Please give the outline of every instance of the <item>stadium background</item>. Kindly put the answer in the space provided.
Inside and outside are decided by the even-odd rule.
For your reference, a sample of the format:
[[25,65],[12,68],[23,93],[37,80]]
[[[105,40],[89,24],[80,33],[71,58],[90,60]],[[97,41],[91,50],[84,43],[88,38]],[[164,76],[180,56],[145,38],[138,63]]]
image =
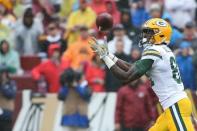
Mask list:
[[[150,18],[162,18],[170,22],[173,28],[173,32],[171,42],[169,46],[175,54],[184,86],[192,100],[193,108],[193,121],[196,126],[196,115],[197,96],[196,91],[197,85],[197,29],[196,25],[197,19],[196,0],[0,0],[0,76],[5,73],[11,82],[13,87],[17,87],[16,91],[12,90],[13,94],[11,98],[4,96],[4,91],[3,78],[1,76],[0,85],[0,112],[0,128],[8,127],[5,131],[10,127],[15,127],[15,131],[28,130],[23,126],[26,117],[24,112],[31,115],[31,110],[26,108],[34,106],[39,107],[39,103],[42,103],[39,109],[42,109],[43,102],[48,100],[51,104],[48,108],[56,106],[59,100],[67,101],[71,102],[66,106],[61,102],[61,109],[54,109],[53,113],[59,112],[59,124],[57,121],[51,124],[57,123],[55,127],[61,126],[60,117],[63,109],[73,105],[76,101],[65,100],[65,95],[61,100],[61,90],[64,86],[60,79],[60,75],[67,69],[71,68],[77,73],[79,73],[83,82],[87,82],[87,86],[91,91],[92,97],[84,104],[91,103],[89,106],[90,109],[87,114],[91,114],[91,119],[98,119],[91,123],[90,119],[90,126],[94,126],[93,130],[104,131],[119,130],[122,124],[129,128],[133,128],[138,127],[146,129],[154,122],[156,118],[162,111],[157,99],[154,94],[150,89],[151,83],[146,76],[143,76],[137,85],[133,84],[125,85],[128,87],[137,86],[131,90],[132,96],[126,93],[128,89],[124,86],[124,90],[120,90],[122,83],[114,77],[104,65],[93,53],[88,44],[88,41],[92,35],[97,38],[102,42],[103,36],[107,35],[109,50],[118,57],[132,63],[139,59],[141,54],[142,49],[138,47],[140,28],[143,23]],[[96,16],[103,12],[108,12],[113,16],[114,24],[113,29],[108,32],[99,32],[95,25]],[[37,125],[26,127],[36,131],[40,129],[46,131],[45,127],[41,127]],[[122,104],[121,100],[124,95],[130,97],[125,97],[128,101],[129,105]],[[11,120],[5,119],[6,111],[11,112]],[[113,125],[109,127],[105,126],[108,122]],[[104,126],[98,124],[103,120]],[[47,126],[47,122],[39,122]],[[124,116],[131,116],[135,119],[128,118]],[[54,128],[54,131],[60,131],[60,129]],[[48,109],[44,107],[42,111]],[[124,119],[128,120],[125,124]],[[102,117],[98,118],[99,114]],[[121,106],[125,109],[120,108]]]

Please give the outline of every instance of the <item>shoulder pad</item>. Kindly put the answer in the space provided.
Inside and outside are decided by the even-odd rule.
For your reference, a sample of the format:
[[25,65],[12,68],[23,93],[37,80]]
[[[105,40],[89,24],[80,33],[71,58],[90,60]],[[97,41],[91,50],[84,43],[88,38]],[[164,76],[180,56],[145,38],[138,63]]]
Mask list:
[[149,48],[145,50],[144,51],[142,54],[142,56],[154,56],[158,57],[162,59],[161,53],[158,51],[152,48]]

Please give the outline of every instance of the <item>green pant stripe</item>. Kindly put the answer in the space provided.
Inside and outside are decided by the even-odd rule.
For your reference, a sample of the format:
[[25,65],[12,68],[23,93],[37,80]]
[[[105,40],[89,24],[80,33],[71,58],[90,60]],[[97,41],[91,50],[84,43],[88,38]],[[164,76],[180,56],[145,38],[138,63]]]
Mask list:
[[172,107],[169,108],[173,119],[174,123],[176,127],[177,131],[180,131],[180,127],[179,127],[176,119],[174,113],[172,109]]
[[176,109],[180,119],[181,123],[183,127],[184,131],[187,131],[187,129],[184,122],[180,112],[180,110],[177,102],[175,105],[175,107]]

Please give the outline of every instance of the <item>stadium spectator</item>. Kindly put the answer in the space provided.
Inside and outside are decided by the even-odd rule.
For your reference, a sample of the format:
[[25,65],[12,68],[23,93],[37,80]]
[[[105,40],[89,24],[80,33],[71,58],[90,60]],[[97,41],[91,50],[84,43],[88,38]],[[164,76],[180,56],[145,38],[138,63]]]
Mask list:
[[115,24],[119,24],[120,22],[120,13],[116,6],[116,5],[115,1],[111,0],[105,0],[106,9],[106,13],[107,12],[112,15],[113,19],[113,23]]
[[13,6],[12,13],[15,15],[16,19],[21,18],[23,16],[24,10],[28,7],[26,6],[28,2],[29,1],[14,1],[12,2]]
[[152,18],[161,18],[162,16],[162,10],[161,5],[160,5],[156,3],[152,4],[150,7],[150,11],[149,11]]
[[90,4],[90,6],[92,9],[93,10],[94,10],[97,15],[103,12],[106,12],[106,8],[105,1],[103,0],[92,0]]
[[24,15],[22,21],[20,18],[16,24],[15,29],[15,42],[16,49],[20,54],[21,55],[34,55],[39,51],[38,44],[38,37],[43,33],[43,29],[41,21],[35,18],[34,19],[34,15],[32,11],[32,8],[27,8],[24,13]]
[[121,13],[121,23],[124,27],[125,31],[126,29],[126,33],[131,39],[135,34],[136,30],[133,26],[132,22],[131,21],[131,15],[129,10],[123,10]]
[[86,0],[80,0],[80,6],[79,10],[72,12],[68,18],[67,24],[66,26],[67,30],[66,37],[68,37],[68,44],[70,44],[76,41],[78,35],[77,35],[79,30],[81,26],[87,26],[89,28],[93,26],[96,18],[96,14],[95,13],[91,8],[87,6],[87,4]]
[[174,1],[170,0],[165,0],[165,8],[169,13],[171,17],[172,15],[173,22],[172,20],[173,25],[179,28],[184,28],[186,23],[194,20],[195,14],[196,4],[195,0],[172,0]]
[[16,19],[14,15],[0,2],[0,19],[2,24],[8,26],[9,28],[13,28],[16,21]]
[[88,28],[84,26],[80,28],[80,34],[81,34],[77,41],[72,44],[68,46],[68,48],[64,53],[62,57],[62,59],[66,64],[67,62],[67,65],[72,67],[74,69],[79,69],[79,70],[83,68],[82,66],[87,62],[87,63],[91,62],[91,61],[93,57],[93,52],[88,42],[89,40]]
[[150,18],[150,17],[144,6],[144,1],[142,0],[134,0],[131,6],[131,16],[132,16],[131,20],[133,24],[134,27],[136,28],[140,28],[143,23]]
[[105,91],[104,83],[105,81],[105,71],[103,63],[101,61],[97,55],[96,54],[93,58],[93,59],[92,63],[88,64],[86,69],[85,74],[86,80],[87,80],[89,85],[93,92],[101,92]]
[[0,44],[0,64],[3,64],[9,67],[10,68],[12,68],[13,72],[14,73],[19,74],[23,73],[22,72],[20,64],[20,60],[19,55],[14,49],[10,48],[10,46],[7,40],[5,40],[5,39],[1,41]]
[[[6,38],[10,40],[10,41],[13,41],[13,39],[12,36],[13,38],[12,30],[16,21],[16,20],[15,16],[6,10],[6,7],[1,4],[0,5],[0,39],[2,39]],[[10,42],[12,43],[14,42]]]
[[187,42],[191,43],[191,46],[194,51],[197,51],[197,43],[196,45],[197,41],[197,37],[196,26],[193,22],[190,22],[186,23],[184,30],[183,37],[183,38],[177,40],[174,47],[176,50],[183,41],[187,41]]
[[132,42],[126,34],[126,32],[123,26],[124,25],[118,24],[114,26],[113,33],[114,37],[111,41],[110,40],[108,44],[109,50],[111,53],[115,53],[116,51],[116,45],[117,41],[121,40],[123,42],[124,46],[124,53],[128,55],[129,55],[130,51],[132,47]]
[[164,5],[165,1],[166,0],[144,0],[146,9],[148,11],[150,11],[150,8],[152,4],[155,4]]
[[131,62],[129,63],[134,63],[135,62],[141,58],[141,52],[139,48],[140,47],[133,47],[131,51],[131,55],[129,56],[131,56],[129,61]]
[[60,80],[62,88],[60,89],[59,93],[58,98],[64,102],[63,109],[63,115],[62,117],[61,124],[63,127],[63,131],[87,131],[87,129],[89,126],[89,122],[87,114],[88,112],[88,103],[90,99],[91,95],[87,82],[84,78],[83,74],[78,72],[78,73],[73,70],[74,69],[69,68],[65,70],[60,77]]
[[129,61],[129,56],[124,52],[125,46],[124,48],[125,45],[123,41],[121,40],[117,40],[115,44],[115,48],[116,50],[115,54],[118,58],[122,58],[127,61]]
[[161,4],[157,3],[153,3],[150,7],[149,13],[150,11],[150,16],[153,18],[160,18],[165,19],[167,17],[169,17],[167,18],[171,20],[172,19],[169,13],[164,10]]
[[196,84],[194,72],[195,72],[193,63],[192,62],[192,57],[190,53],[191,47],[191,43],[186,42],[182,42],[180,45],[180,54],[177,55],[176,58],[178,66],[179,66],[180,72],[181,77],[185,88],[191,89],[192,90],[196,90]]
[[148,126],[150,121],[152,120],[152,106],[149,94],[148,93],[147,87],[144,86],[140,84],[140,80],[137,80],[130,83],[130,84],[120,88],[117,95],[117,99],[115,115],[115,127],[116,131],[145,131],[146,126]]
[[34,80],[39,81],[43,76],[48,85],[48,92],[53,93],[57,93],[59,90],[60,86],[59,81],[59,77],[61,73],[64,69],[65,68],[63,63],[60,62],[60,46],[56,44],[52,44],[51,46],[50,44],[48,51],[49,57],[50,58],[37,66],[32,70],[32,76]]
[[10,68],[6,66],[2,65],[0,65],[0,113],[0,127],[1,131],[12,131],[12,119],[15,106],[14,103],[15,98],[16,94],[16,85],[14,81],[10,79],[9,73],[12,72],[12,68],[10,71]]
[[39,43],[41,48],[41,52],[43,52],[47,53],[48,49],[48,47],[52,44],[56,44],[60,45],[61,49],[61,53],[62,53],[66,50],[67,46],[66,40],[63,39],[61,30],[60,29],[59,24],[57,20],[54,20],[50,22],[47,27],[47,33],[43,35],[39,38]]
[[77,0],[63,0],[60,8],[60,17],[64,18],[68,19],[67,18],[70,14],[71,13],[74,11],[76,11],[79,7],[78,8],[79,4],[79,1]]
[[[109,91],[116,91],[122,86],[122,82],[115,77],[114,76],[110,71],[110,69],[109,71],[106,67],[106,80],[105,78],[106,90]],[[117,57],[128,62],[130,61],[129,57],[128,55],[124,53],[124,43],[120,40],[116,42],[115,45],[116,50],[115,55]]]

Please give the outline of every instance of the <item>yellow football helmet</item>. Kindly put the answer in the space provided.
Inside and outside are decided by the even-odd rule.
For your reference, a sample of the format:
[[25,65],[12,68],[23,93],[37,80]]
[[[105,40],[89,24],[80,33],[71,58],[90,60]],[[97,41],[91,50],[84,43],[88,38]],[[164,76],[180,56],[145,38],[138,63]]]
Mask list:
[[149,20],[144,23],[142,27],[142,43],[147,43],[148,41],[148,43],[157,45],[165,43],[165,44],[169,44],[170,42],[172,31],[172,29],[169,23],[166,21],[160,18],[153,18]]

